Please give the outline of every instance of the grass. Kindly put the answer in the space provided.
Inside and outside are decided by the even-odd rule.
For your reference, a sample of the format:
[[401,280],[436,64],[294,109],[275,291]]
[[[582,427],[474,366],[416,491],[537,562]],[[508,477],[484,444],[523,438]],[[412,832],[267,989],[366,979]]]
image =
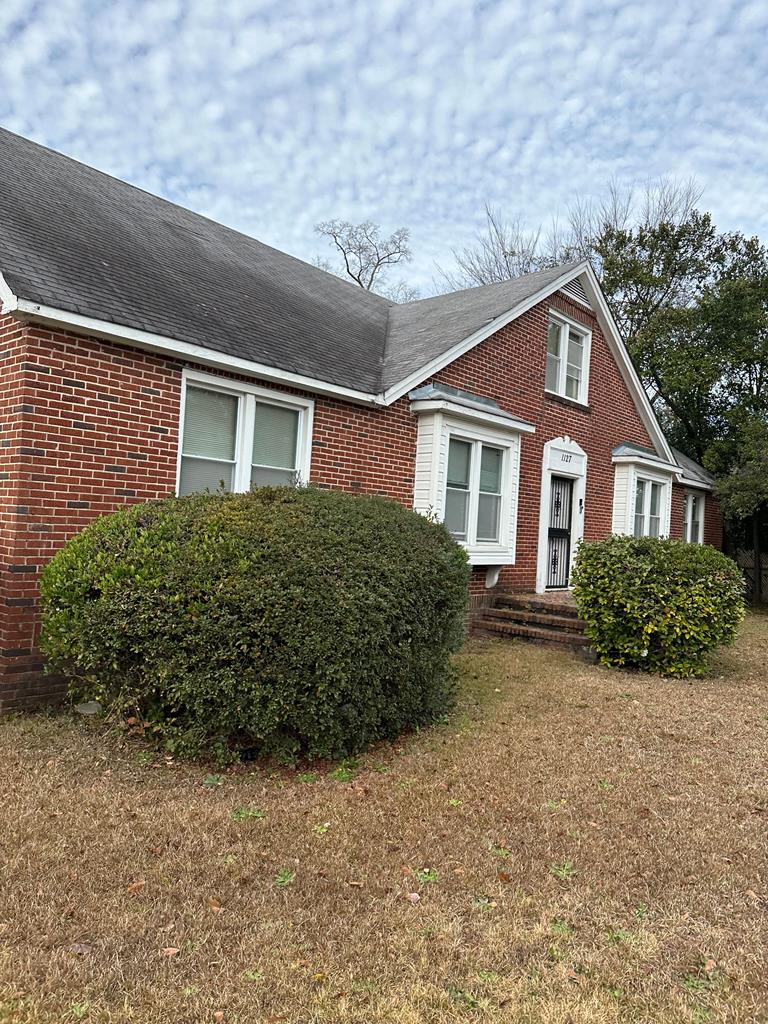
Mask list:
[[768,1020],[768,616],[749,616],[737,648],[722,654],[708,678],[687,684],[606,671],[548,650],[494,642],[475,643],[461,657],[463,704],[449,722],[342,766],[314,766],[302,772],[252,765],[216,775],[150,753],[88,721],[39,716],[0,719],[0,864],[0,1024],[35,1022],[224,1022],[228,1024],[431,1024],[459,1021],[577,1024],[584,1022],[756,1022]]

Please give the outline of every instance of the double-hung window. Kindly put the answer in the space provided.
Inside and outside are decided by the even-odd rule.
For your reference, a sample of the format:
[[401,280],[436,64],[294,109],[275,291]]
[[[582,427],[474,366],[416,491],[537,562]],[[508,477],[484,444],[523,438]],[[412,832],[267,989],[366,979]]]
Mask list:
[[308,479],[311,430],[312,402],[249,385],[236,385],[200,374],[191,374],[186,378],[177,492],[182,495],[209,490],[246,491],[252,486],[293,485]]
[[502,484],[503,480],[505,449],[477,441],[473,441],[451,436],[449,441],[445,506],[445,525],[455,538],[470,545],[490,543],[499,544],[501,535]]
[[702,495],[687,493],[684,498],[684,512],[683,539],[690,543],[699,544],[703,543],[703,507],[704,499]]
[[590,332],[584,328],[559,315],[552,313],[548,324],[545,387],[547,391],[583,403],[587,403],[587,387],[590,341]]
[[640,537],[649,536],[658,538],[661,534],[662,512],[662,504],[664,492],[664,484],[641,477],[637,477],[635,491],[634,518],[634,537]]

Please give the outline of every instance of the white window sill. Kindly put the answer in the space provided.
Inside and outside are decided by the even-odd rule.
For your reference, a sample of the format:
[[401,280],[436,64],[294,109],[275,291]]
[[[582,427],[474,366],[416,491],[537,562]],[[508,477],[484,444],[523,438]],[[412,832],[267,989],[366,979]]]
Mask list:
[[582,410],[589,411],[590,407],[588,403],[581,399],[575,399],[555,391],[545,388],[544,390],[545,396],[556,399],[564,403],[575,406]]
[[515,560],[514,553],[507,548],[484,546],[470,546],[463,544],[463,546],[467,552],[470,564],[481,566],[497,566],[514,564]]

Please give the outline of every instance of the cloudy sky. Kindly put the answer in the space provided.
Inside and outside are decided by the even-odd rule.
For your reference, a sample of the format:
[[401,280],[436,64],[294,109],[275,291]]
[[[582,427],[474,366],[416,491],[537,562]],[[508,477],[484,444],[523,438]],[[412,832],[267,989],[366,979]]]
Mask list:
[[437,262],[450,263],[449,248],[468,243],[482,222],[485,201],[535,227],[561,215],[575,194],[595,194],[611,177],[626,182],[659,175],[696,176],[719,227],[768,235],[768,120],[766,116],[768,5],[764,0],[636,0],[632,3],[536,0],[276,0],[132,0],[1,0],[0,124],[309,260],[323,250],[312,224],[328,217],[378,221],[388,229],[409,225],[415,257],[407,276],[428,294]]

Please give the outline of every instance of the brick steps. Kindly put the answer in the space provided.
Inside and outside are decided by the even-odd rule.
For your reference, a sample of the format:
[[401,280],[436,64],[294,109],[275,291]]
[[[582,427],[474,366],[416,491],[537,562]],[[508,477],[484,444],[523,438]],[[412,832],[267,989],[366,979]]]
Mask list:
[[484,616],[489,616],[498,620],[536,626],[580,634],[583,633],[585,623],[575,615],[534,611],[505,607],[493,607],[484,611]]
[[588,647],[589,642],[583,633],[585,623],[580,618],[569,594],[545,595],[504,593],[496,596],[492,606],[483,610],[473,624],[473,634],[487,637],[507,637],[550,646],[563,650],[577,651]]

